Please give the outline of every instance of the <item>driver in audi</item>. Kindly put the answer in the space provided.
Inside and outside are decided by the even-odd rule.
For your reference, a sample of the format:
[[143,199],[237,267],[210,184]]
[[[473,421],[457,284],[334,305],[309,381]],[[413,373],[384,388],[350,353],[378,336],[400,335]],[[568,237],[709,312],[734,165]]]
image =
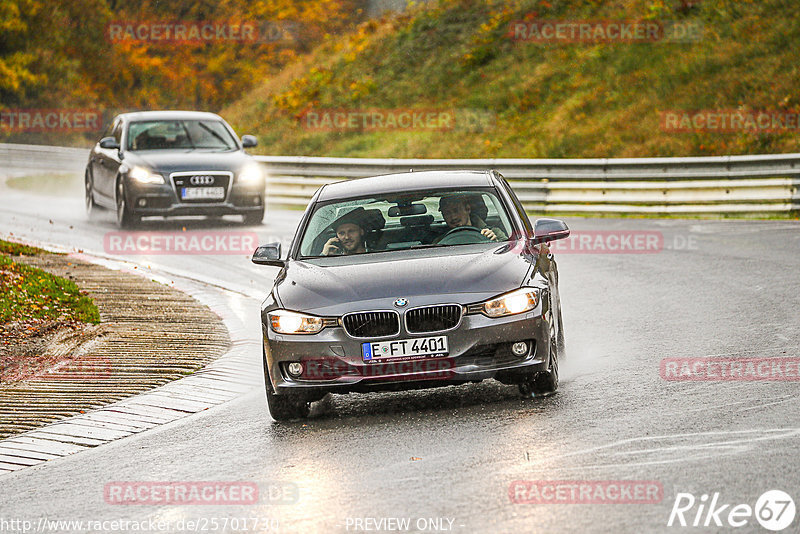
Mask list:
[[[472,213],[472,208],[467,195],[447,195],[441,197],[439,201],[439,210],[443,217],[449,229],[453,229],[459,227],[473,227],[479,229],[480,233],[493,241],[503,241],[508,238],[500,228],[491,228],[476,214]],[[441,236],[433,242],[436,243],[444,236]]]

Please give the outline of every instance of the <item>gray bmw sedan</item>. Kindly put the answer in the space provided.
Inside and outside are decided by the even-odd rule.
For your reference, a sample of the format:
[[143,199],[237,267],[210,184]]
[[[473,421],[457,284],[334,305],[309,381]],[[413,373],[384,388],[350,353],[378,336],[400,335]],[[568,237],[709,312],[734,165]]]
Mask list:
[[326,394],[421,388],[493,379],[518,386],[524,396],[552,395],[558,385],[558,362],[564,351],[557,266],[547,243],[569,236],[567,225],[556,219],[538,219],[533,227],[508,182],[496,171],[407,172],[346,181],[324,186],[316,192],[302,218],[285,258],[278,242],[260,246],[253,255],[253,263],[280,267],[272,292],[262,305],[263,355],[267,399],[271,415],[276,421],[307,417],[310,404]]

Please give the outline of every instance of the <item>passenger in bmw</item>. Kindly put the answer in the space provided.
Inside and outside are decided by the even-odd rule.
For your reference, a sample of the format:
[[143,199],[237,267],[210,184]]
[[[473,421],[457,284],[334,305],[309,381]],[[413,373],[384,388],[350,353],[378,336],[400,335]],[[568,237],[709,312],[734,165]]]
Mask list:
[[346,255],[362,253],[366,253],[365,234],[363,216],[365,211],[363,207],[359,207],[338,218],[330,227],[335,231],[336,236],[329,239],[323,246],[322,255],[326,256],[337,255]]

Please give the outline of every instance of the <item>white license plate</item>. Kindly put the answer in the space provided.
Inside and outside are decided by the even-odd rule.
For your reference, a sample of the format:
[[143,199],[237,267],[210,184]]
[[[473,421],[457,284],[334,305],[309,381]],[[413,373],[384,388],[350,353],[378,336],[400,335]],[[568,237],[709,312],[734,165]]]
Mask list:
[[431,337],[388,341],[366,343],[362,343],[362,353],[364,362],[371,361],[393,359],[413,359],[425,357],[443,357],[448,355],[448,342],[446,336]]
[[224,199],[225,191],[223,187],[199,187],[195,188],[182,188],[181,193],[182,199],[190,199],[194,200],[199,199],[213,199],[215,200]]

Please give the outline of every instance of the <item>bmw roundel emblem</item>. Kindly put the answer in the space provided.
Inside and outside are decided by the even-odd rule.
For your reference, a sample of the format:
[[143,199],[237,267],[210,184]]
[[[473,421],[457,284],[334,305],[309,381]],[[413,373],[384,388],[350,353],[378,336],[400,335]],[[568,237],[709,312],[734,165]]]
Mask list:
[[394,301],[394,305],[397,307],[404,307],[408,304],[408,300],[404,298],[399,298]]

